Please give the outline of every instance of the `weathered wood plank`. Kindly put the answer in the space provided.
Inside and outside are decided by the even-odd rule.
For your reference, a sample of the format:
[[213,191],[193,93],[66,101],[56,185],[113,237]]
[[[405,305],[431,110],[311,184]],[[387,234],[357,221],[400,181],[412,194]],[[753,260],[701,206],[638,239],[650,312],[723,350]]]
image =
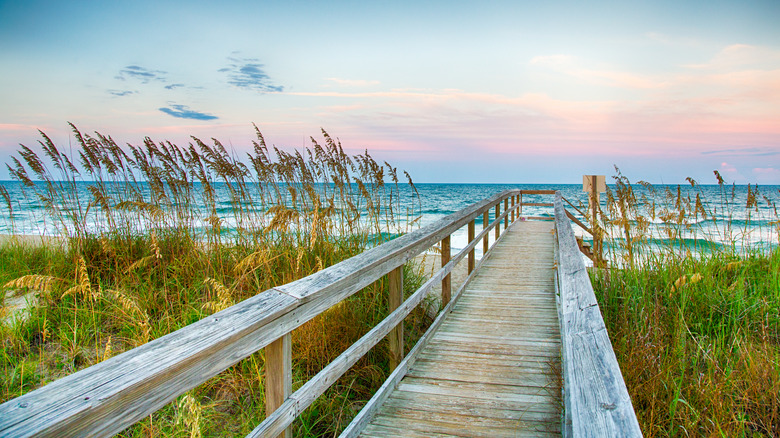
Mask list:
[[397,405],[390,403],[383,412],[377,423],[389,425],[393,423],[398,424],[406,424],[410,427],[419,430],[426,429],[443,432],[456,433],[460,436],[472,436],[476,433],[480,436],[487,434],[491,436],[502,436],[513,437],[523,432],[546,432],[555,433],[557,426],[531,419],[500,418],[468,415],[465,411],[460,413],[420,410]]
[[[388,274],[389,294],[388,310],[391,312],[400,307],[404,300],[403,281],[403,266],[399,266]],[[400,363],[403,358],[404,352],[404,340],[403,323],[399,323],[388,335],[388,344],[390,355],[389,361],[391,372]]]
[[[428,329],[409,353],[359,413],[345,429],[340,436],[348,438],[357,436],[368,425],[382,405],[415,362],[419,352],[424,350],[428,344],[434,337],[438,329],[470,283],[483,263],[490,255],[492,248],[485,253],[483,258],[477,265],[474,272],[469,275],[452,299],[442,310]],[[488,236],[492,226],[496,226],[501,222],[499,217],[491,225],[483,228],[482,232],[449,262],[446,266],[450,269],[484,237]],[[442,268],[438,275],[428,281],[427,284],[435,280],[440,280],[444,274],[449,272],[442,272],[446,268]],[[497,239],[496,243],[502,241]]]
[[[446,306],[449,302],[451,298],[451,275],[447,274],[442,280],[441,284],[442,296],[441,298],[442,306]],[[444,266],[449,262],[451,257],[451,253],[450,236],[446,236],[441,242],[441,265]]]
[[530,356],[534,356],[553,357],[560,356],[561,348],[560,344],[538,345],[534,343],[530,343],[526,345],[510,345],[512,346],[497,344],[476,344],[472,342],[460,342],[450,339],[448,340],[438,340],[430,342],[432,345],[441,350],[455,349],[461,351],[468,351],[477,353],[494,354],[520,354]]
[[520,385],[509,387],[493,384],[456,381],[439,379],[420,378],[409,376],[398,385],[398,390],[403,391],[457,397],[469,394],[471,398],[493,401],[515,402],[533,404],[547,404],[556,402],[560,396],[553,387],[528,385]]
[[[265,375],[266,373],[265,390],[266,416],[270,416],[284,401],[292,393],[291,336],[290,332],[270,344],[266,348]],[[278,435],[278,438],[292,438],[292,432],[289,426],[282,433]]]
[[555,190],[520,190],[520,194],[523,195],[554,195],[558,192]]
[[558,257],[558,277],[562,320],[563,352],[563,373],[565,389],[565,415],[564,434],[568,436],[642,436],[625,384],[607,334],[590,281],[562,204],[561,197],[557,194],[555,204]]
[[436,364],[418,359],[413,367],[408,372],[406,376],[424,378],[434,378],[455,381],[501,385],[506,387],[519,386],[533,386],[544,387],[550,383],[550,377],[538,369],[523,369],[516,367],[496,367],[478,366],[470,367],[453,365],[445,362]]
[[[418,432],[455,434],[462,436],[521,436],[530,430],[517,423],[495,423],[495,419],[517,419],[517,413],[536,413],[527,420],[553,433],[560,433],[560,391],[557,374],[560,352],[560,337],[552,271],[552,227],[548,224],[538,228],[547,244],[529,244],[527,236],[514,234],[514,227],[530,225],[526,222],[516,223],[499,235],[499,241],[483,259],[470,283],[458,297],[454,307],[445,311],[446,317],[410,366],[394,391],[390,392],[371,422],[371,427],[397,427]],[[491,274],[486,266],[496,259],[506,260],[497,273]],[[532,271],[544,271],[543,275],[515,275],[525,269]],[[526,287],[517,285],[526,281],[536,285],[524,296]],[[513,406],[515,412],[501,412],[497,405]],[[531,266],[522,266],[544,252],[544,262],[531,261]],[[504,282],[515,286],[496,289],[496,282]],[[485,286],[473,291],[476,282]],[[357,429],[353,429],[347,436],[354,436]]]
[[411,406],[417,404],[424,410],[432,410],[439,406],[446,411],[458,409],[463,409],[474,415],[513,417],[542,419],[553,415],[557,416],[559,421],[560,411],[557,407],[548,404],[532,403],[526,403],[514,401],[489,400],[471,397],[466,394],[462,394],[455,396],[450,396],[435,394],[428,394],[417,392],[409,392],[402,390],[396,390],[388,400],[397,403],[401,403]]

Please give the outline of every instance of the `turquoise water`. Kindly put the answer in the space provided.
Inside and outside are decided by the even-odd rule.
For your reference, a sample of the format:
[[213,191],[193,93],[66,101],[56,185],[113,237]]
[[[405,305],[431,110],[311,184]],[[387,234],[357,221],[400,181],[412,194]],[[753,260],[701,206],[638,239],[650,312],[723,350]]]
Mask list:
[[[708,245],[731,245],[736,238],[743,244],[770,247],[778,245],[777,213],[774,206],[780,199],[780,186],[761,186],[757,205],[749,210],[745,209],[748,196],[748,186],[731,186],[703,185],[692,188],[687,184],[679,187],[683,197],[701,195],[705,209],[713,216],[670,227],[657,216],[649,226],[653,244],[704,247]],[[560,190],[563,196],[576,205],[587,206],[587,195],[580,184],[419,184],[415,187],[420,195],[417,199],[409,186],[403,185],[398,187],[396,212],[402,211],[400,229],[408,229],[403,222],[419,217],[414,226],[424,226],[506,189],[545,190]],[[48,215],[40,200],[28,192],[26,196],[19,181],[1,181],[1,185],[8,191],[11,206],[0,197],[0,234],[34,234],[59,235],[63,233],[62,225]],[[65,213],[81,208],[89,211],[92,231],[106,230],[106,225],[98,207],[87,205],[92,198],[87,182],[77,183],[77,191],[83,205],[63,205],[58,207]],[[655,200],[657,205],[667,204],[673,208],[678,186],[654,186],[655,195],[646,186],[632,186],[638,199],[645,197]],[[228,185],[216,183],[216,214],[224,220],[224,229],[235,226]],[[545,207],[524,207],[522,216],[553,216],[552,209]],[[467,245],[465,227],[453,235],[452,246],[456,250]],[[524,202],[552,202],[553,197],[549,195],[525,195]],[[615,226],[608,230],[616,246],[622,241],[622,228]],[[192,205],[193,209],[200,210],[198,217],[209,216],[205,206]],[[670,240],[668,233],[669,228],[676,229],[680,233]],[[607,209],[606,196],[601,197],[601,209]],[[477,230],[481,229],[481,216],[477,221]],[[577,216],[583,219],[579,214],[570,209]],[[193,187],[197,193],[198,184]]]

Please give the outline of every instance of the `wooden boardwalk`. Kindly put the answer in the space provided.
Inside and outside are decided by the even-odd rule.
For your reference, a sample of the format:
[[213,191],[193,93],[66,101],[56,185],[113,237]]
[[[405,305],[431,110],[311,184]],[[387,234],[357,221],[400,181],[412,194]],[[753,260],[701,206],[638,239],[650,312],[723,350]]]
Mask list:
[[[265,385],[267,416],[247,437],[289,437],[292,423],[322,394],[373,347],[386,338],[396,369],[342,433],[342,437],[445,436],[546,436],[641,437],[642,434],[569,220],[579,221],[565,209],[560,191],[511,189],[500,192],[441,219],[304,278],[272,288],[174,332],[0,404],[0,437],[54,437],[113,436],[262,348],[266,348]],[[293,393],[291,333],[316,316],[384,276],[388,279],[393,311]],[[401,324],[438,283],[445,303],[450,295],[449,276],[457,263],[472,263],[472,251],[511,221],[466,284],[438,314],[428,330],[405,356]],[[443,266],[412,294],[403,300],[403,267],[409,260],[440,243]],[[523,205],[554,207],[554,222],[516,220]],[[455,255],[450,254],[451,233],[468,226],[469,244]],[[523,196],[555,195],[554,203],[523,202]],[[482,216],[483,231],[475,234],[476,220]]]
[[368,437],[488,436],[493,437],[560,436],[561,414],[560,333],[553,280],[554,238],[552,222],[524,221],[513,224],[491,252],[431,340],[361,435]]

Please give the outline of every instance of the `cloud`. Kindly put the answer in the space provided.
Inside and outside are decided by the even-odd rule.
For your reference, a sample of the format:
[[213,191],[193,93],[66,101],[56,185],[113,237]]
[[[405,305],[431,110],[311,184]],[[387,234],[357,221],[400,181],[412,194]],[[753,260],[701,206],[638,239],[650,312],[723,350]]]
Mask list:
[[752,168],[753,181],[757,183],[775,185],[780,183],[780,169],[776,169],[771,167],[761,168]]
[[189,119],[198,120],[214,120],[219,117],[208,114],[191,110],[187,106],[183,105],[175,104],[169,104],[169,107],[158,108],[160,111],[177,118]]
[[381,81],[375,80],[358,80],[335,78],[327,78],[325,79],[336,84],[340,86],[351,87],[365,87],[379,85]]
[[621,88],[646,90],[651,89],[660,89],[668,86],[667,81],[655,76],[645,75],[617,70],[588,68],[583,65],[584,61],[574,56],[562,54],[537,56],[528,61],[530,65],[551,70],[560,73],[591,83]]
[[704,151],[700,153],[703,155],[712,155],[716,154],[729,155],[758,156],[772,156],[780,154],[780,150],[764,147],[743,147],[737,146],[737,147],[726,149]]
[[117,97],[121,97],[133,94],[136,94],[136,91],[124,90],[107,90],[108,93],[112,95]]
[[227,73],[228,77],[228,83],[240,88],[262,92],[280,92],[285,88],[274,84],[264,70],[264,65],[258,62],[260,60],[253,58],[235,58],[231,57],[227,59],[231,62],[228,66],[217,71]]
[[146,84],[154,80],[156,81],[167,82],[167,78],[165,76],[167,72],[159,70],[152,70],[135,65],[130,65],[122,69],[116,77],[116,79],[123,80],[131,79],[140,81],[141,83]]
[[780,60],[780,51],[771,48],[741,44],[732,44],[723,48],[708,62],[700,64],[688,64],[683,67],[694,70],[723,70],[730,71],[734,69],[759,68],[775,67]]
[[165,86],[164,88],[170,90],[175,90],[173,89],[184,87],[184,84],[178,83],[173,83],[175,84],[170,84]]

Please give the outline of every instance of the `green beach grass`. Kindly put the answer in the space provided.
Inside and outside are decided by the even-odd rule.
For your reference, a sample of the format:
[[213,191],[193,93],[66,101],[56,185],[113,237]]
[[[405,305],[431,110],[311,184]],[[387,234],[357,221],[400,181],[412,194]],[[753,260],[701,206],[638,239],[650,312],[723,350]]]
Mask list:
[[[695,247],[699,242],[693,238],[683,243],[684,232],[696,232],[689,219],[713,215],[699,192],[695,181],[689,180],[694,196],[667,189],[651,199],[639,199],[629,182],[618,170],[613,191],[608,192],[606,219],[601,226],[624,238],[612,246],[612,259],[621,261],[607,269],[591,269],[591,278],[610,337],[643,432],[646,437],[688,436],[780,436],[780,251],[777,244],[756,248],[742,241],[747,234],[727,221],[721,225],[724,244]],[[726,208],[756,213],[756,202],[764,202],[774,212],[766,226],[777,232],[778,222],[776,204],[749,188],[747,203],[739,205],[719,174],[715,173]],[[652,235],[669,237],[667,244],[652,244]],[[654,221],[653,212],[663,221]]]
[[[247,167],[216,141],[210,146],[196,139],[186,148],[150,140],[126,153],[108,137],[84,135],[73,128],[80,147],[76,156],[64,154],[44,135],[41,143],[43,158],[25,146],[9,168],[16,179],[25,184],[26,196],[35,197],[45,206],[47,218],[58,225],[64,245],[41,245],[13,239],[0,246],[0,285],[13,293],[36,299],[25,319],[1,324],[3,348],[0,358],[0,400],[7,401],[54,380],[176,330],[270,288],[298,279],[355,255],[389,237],[401,233],[416,212],[398,202],[399,179],[393,166],[376,163],[367,153],[353,157],[346,155],[338,142],[323,132],[323,146],[312,139],[312,147],[292,154],[266,146],[259,132]],[[181,397],[121,434],[125,436],[214,436],[248,434],[265,416],[263,383],[264,356],[261,350]],[[294,387],[302,385],[388,314],[387,282],[380,280],[293,331]],[[342,429],[389,375],[387,344],[381,343],[360,361],[299,418],[294,427],[297,436],[328,436]],[[404,321],[408,351],[431,320],[420,308]],[[405,287],[408,294],[421,284],[421,274],[410,266],[405,269]],[[220,210],[219,190],[229,195],[230,208]],[[77,182],[90,181],[88,193],[79,192]]]
[[[12,241],[0,246],[0,285],[16,294],[36,297],[25,319],[0,325],[3,347],[0,356],[0,401],[7,401],[54,380],[176,330],[271,287],[298,279],[359,253],[389,237],[403,233],[420,212],[400,202],[398,175],[392,165],[376,163],[370,155],[347,156],[338,142],[323,132],[323,145],[312,139],[312,147],[292,154],[267,146],[258,131],[253,153],[241,160],[215,140],[211,145],[196,139],[187,147],[150,141],[126,151],[107,136],[83,134],[73,127],[79,147],[75,156],[63,153],[43,134],[40,155],[25,146],[9,166],[14,177],[26,185],[26,195],[40,200],[50,221],[56,224],[66,245],[32,245]],[[636,196],[629,181],[618,172],[613,190],[608,192],[599,233],[625,237],[608,245],[612,266],[590,272],[606,325],[645,436],[778,436],[780,427],[780,250],[723,245],[704,251],[674,243],[681,230],[691,230],[684,219],[705,213],[702,199],[666,191],[651,199]],[[264,357],[262,350],[180,397],[174,402],[123,432],[121,436],[231,436],[249,433],[265,416],[263,381]],[[293,331],[293,390],[311,377],[387,315],[387,285],[382,279]],[[387,345],[381,342],[293,423],[295,436],[333,436],[343,429],[389,374]],[[431,322],[424,309],[417,309],[405,322],[407,352]],[[668,246],[652,244],[655,208],[670,242]],[[404,271],[407,295],[421,284],[423,275],[411,264]],[[220,208],[217,184],[229,195],[229,209]],[[81,181],[92,181],[88,192],[76,190]],[[744,208],[751,209],[761,199],[757,192]],[[10,212],[13,206],[6,193],[1,193]]]

